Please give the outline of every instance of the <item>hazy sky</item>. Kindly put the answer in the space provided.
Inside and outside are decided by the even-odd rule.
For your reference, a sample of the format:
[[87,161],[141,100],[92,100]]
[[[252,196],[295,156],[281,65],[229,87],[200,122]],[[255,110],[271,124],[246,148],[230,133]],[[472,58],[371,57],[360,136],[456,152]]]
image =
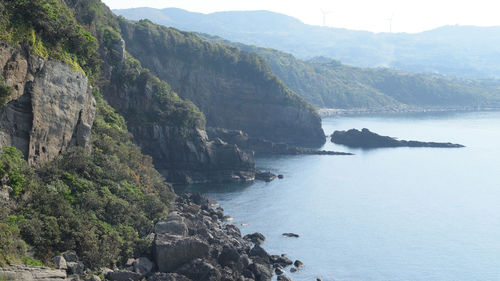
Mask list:
[[418,0],[333,0],[329,1],[321,0],[294,1],[278,0],[151,0],[104,0],[105,3],[113,9],[136,7],[153,7],[158,8],[175,7],[198,12],[206,13],[229,10],[269,10],[289,15],[298,18],[308,24],[323,25],[323,16],[321,10],[327,12],[325,24],[329,26],[378,32],[389,32],[389,18],[392,18],[392,32],[418,32],[444,25],[476,25],[483,26],[500,25],[500,1],[484,0]]

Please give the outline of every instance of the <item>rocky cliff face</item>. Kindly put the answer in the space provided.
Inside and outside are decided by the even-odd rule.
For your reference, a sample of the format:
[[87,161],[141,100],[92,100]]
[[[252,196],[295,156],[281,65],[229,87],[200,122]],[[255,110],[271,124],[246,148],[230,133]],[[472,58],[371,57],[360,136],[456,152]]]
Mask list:
[[262,137],[273,141],[307,145],[320,145],[326,141],[321,125],[321,120],[315,109],[291,91],[273,74],[264,60],[255,55],[220,45],[213,45],[202,40],[192,33],[180,32],[174,29],[157,26],[145,21],[133,24],[121,19],[122,35],[127,45],[127,50],[158,77],[167,81],[180,96],[194,102],[206,116],[207,126],[243,130],[253,137]]
[[190,183],[242,181],[253,181],[255,177],[255,167],[252,156],[246,153],[238,148],[238,146],[225,143],[221,141],[209,141],[206,132],[201,129],[192,129],[164,126],[157,124],[145,126],[134,126],[130,128],[134,135],[136,142],[142,147],[144,153],[153,156],[156,169],[170,182],[175,184],[184,183]]
[[66,64],[48,60],[32,55],[21,49],[12,47],[7,44],[0,43],[0,72],[6,83],[12,90],[10,101],[5,107],[0,109],[0,146],[12,145],[21,150],[31,166],[47,162],[74,145],[86,147],[90,146],[90,131],[95,115],[95,101],[93,97],[86,77],[83,73],[71,69]]
[[[205,131],[202,114],[191,104],[178,98],[175,93],[169,89],[169,85],[161,81],[139,65],[130,57],[125,58],[120,55],[120,62],[109,68],[109,83],[101,87],[104,95],[108,102],[121,114],[125,117],[129,131],[133,133],[134,142],[142,148],[142,152],[152,156],[156,169],[170,182],[176,184],[214,182],[249,181],[255,180],[255,166],[252,156],[241,150],[235,145],[209,140]],[[116,45],[122,49],[121,53],[125,53],[123,42],[119,41]],[[128,75],[134,72],[138,75]],[[170,108],[176,108],[172,113]]]

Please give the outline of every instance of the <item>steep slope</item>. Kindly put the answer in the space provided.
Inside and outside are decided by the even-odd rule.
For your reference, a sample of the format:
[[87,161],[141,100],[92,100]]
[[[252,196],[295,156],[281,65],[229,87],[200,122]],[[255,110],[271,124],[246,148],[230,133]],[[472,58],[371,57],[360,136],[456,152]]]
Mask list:
[[205,114],[208,126],[242,130],[255,137],[262,137],[275,141],[311,145],[319,145],[324,143],[325,139],[319,116],[313,107],[287,88],[272,72],[264,60],[255,55],[232,48],[208,43],[193,34],[155,25],[148,21],[133,23],[119,18],[123,37],[127,46],[127,50],[158,77],[167,81],[180,96],[194,102]]
[[68,5],[74,10],[78,21],[87,26],[97,38],[102,61],[99,83],[104,98],[121,114],[125,117],[129,130],[133,133],[135,143],[141,146],[143,152],[152,156],[156,167],[170,183],[191,183],[237,181],[250,181],[254,179],[255,168],[252,158],[235,146],[226,144],[218,144],[209,140],[204,130],[205,126],[205,120],[203,115],[193,103],[182,99],[173,91],[169,84],[159,79],[150,71],[128,53],[129,46],[121,39],[119,21],[104,4],[97,0],[87,1],[79,1],[67,0]]
[[193,13],[178,9],[169,9],[135,8],[137,9],[115,10],[116,13],[132,20],[149,19],[156,23],[190,31],[201,32],[219,36],[232,41],[272,48],[290,53],[302,59],[308,59],[318,56],[324,56],[334,58],[347,64],[364,67],[393,67],[409,71],[434,73],[475,78],[500,78],[500,52],[497,47],[500,43],[500,27],[447,26],[416,34],[396,33],[376,33],[307,25],[292,17],[267,11],[236,11],[207,14]]
[[87,267],[98,267],[124,263],[129,256],[147,254],[149,241],[146,237],[158,218],[166,215],[173,198],[170,187],[153,167],[151,158],[142,154],[139,148],[133,144],[124,120],[100,97],[97,88],[89,89],[97,75],[97,47],[95,39],[76,23],[70,10],[59,0],[13,1],[0,3],[0,29],[2,37],[0,46],[1,76],[0,91],[2,98],[1,112],[0,191],[0,267],[22,263],[33,265],[52,265],[51,258],[57,253],[74,250]]
[[474,108],[499,106],[500,94],[499,89],[480,81],[447,78],[442,76],[423,74],[415,74],[383,68],[361,68],[344,65],[337,61],[323,57],[319,57],[306,61],[296,59],[293,55],[271,49],[231,42],[218,37],[205,34],[199,34],[200,37],[211,42],[236,47],[243,50],[257,54],[267,60],[273,72],[293,90],[306,100],[319,107],[348,109],[353,108],[386,109],[394,109],[412,107],[424,108],[435,107],[445,107],[450,108],[463,107]]

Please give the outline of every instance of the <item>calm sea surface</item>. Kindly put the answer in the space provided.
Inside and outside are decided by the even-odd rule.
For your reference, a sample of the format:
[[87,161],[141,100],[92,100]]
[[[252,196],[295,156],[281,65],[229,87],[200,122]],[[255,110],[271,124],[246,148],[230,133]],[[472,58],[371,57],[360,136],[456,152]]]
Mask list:
[[[203,190],[207,196],[218,201],[244,233],[261,232],[267,237],[264,247],[272,254],[287,253],[290,258],[303,260],[305,267],[297,273],[286,273],[295,280],[314,280],[317,276],[324,280],[411,281],[451,281],[500,280],[500,112],[479,113],[424,114],[326,118],[322,121],[325,133],[330,134],[335,130],[366,127],[375,132],[408,140],[437,141],[460,143],[467,147],[459,149],[419,148],[389,148],[369,150],[351,149],[328,142],[322,149],[353,152],[355,156],[281,156],[256,159],[257,166],[285,176],[283,180],[276,180],[270,183],[258,182],[252,184],[215,186]],[[280,235],[285,232],[299,233],[300,238],[285,238]]]

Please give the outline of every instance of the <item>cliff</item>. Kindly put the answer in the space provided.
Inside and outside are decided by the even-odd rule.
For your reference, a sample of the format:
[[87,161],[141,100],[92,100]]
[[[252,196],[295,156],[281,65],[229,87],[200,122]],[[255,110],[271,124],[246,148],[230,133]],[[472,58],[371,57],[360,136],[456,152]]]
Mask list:
[[4,43],[0,43],[0,73],[11,93],[6,105],[0,109],[0,146],[12,145],[19,149],[31,165],[40,165],[53,159],[73,146],[79,146],[90,148],[90,132],[96,109],[96,105],[86,76],[82,72],[72,69],[67,65],[63,63],[45,59],[36,55],[29,54],[26,50],[14,47]]
[[255,137],[262,137],[273,141],[307,145],[322,145],[325,141],[320,117],[314,108],[287,88],[271,71],[266,62],[256,55],[220,45],[211,44],[202,40],[194,34],[155,25],[148,21],[132,23],[120,18],[120,27],[129,52],[156,75],[170,84],[180,96],[193,102],[205,114],[208,126],[242,130]]

